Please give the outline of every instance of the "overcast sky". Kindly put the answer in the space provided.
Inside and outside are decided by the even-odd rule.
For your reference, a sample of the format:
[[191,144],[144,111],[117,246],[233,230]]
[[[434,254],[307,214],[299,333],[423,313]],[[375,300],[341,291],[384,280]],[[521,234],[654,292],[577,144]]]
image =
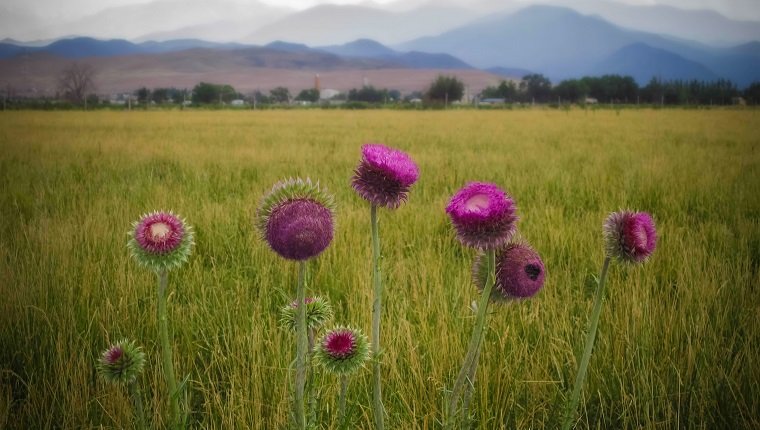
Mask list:
[[[137,37],[142,29],[149,33],[164,24],[177,26],[182,23],[188,26],[197,25],[213,20],[228,20],[237,18],[242,21],[251,19],[265,22],[248,21],[250,24],[261,25],[282,15],[270,16],[253,6],[260,3],[279,8],[303,9],[322,4],[365,4],[393,8],[397,10],[434,2],[433,0],[210,0],[0,0],[0,38],[9,37],[25,40],[43,39],[59,37],[82,33],[97,37],[101,35],[92,33],[103,32],[102,37]],[[693,9],[706,9],[713,10],[734,19],[760,21],[760,0],[582,0],[617,2],[638,5],[652,5],[661,4]],[[461,7],[477,8],[477,5],[487,5],[491,8],[536,3],[562,4],[572,6],[574,0],[439,0],[434,3],[456,4]],[[151,13],[155,9],[155,14],[144,15],[116,13],[114,8],[126,6],[144,5],[150,3],[163,4],[163,7],[151,5]],[[140,16],[142,22],[126,21],[130,17]],[[126,22],[118,22],[123,15]],[[104,16],[111,10],[111,17]]]

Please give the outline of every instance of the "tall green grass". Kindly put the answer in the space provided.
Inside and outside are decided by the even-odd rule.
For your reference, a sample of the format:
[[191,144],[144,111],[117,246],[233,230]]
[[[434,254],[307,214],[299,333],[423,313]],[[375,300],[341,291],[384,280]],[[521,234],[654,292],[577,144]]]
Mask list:
[[[169,303],[175,364],[180,379],[188,374],[193,427],[272,429],[287,426],[293,338],[276,324],[279,307],[291,300],[297,271],[265,247],[251,223],[259,199],[277,180],[289,176],[312,177],[334,192],[339,205],[335,241],[310,267],[309,291],[327,296],[335,306],[336,320],[369,330],[372,302],[370,240],[365,204],[348,185],[364,141],[381,141],[409,152],[421,166],[421,176],[406,205],[389,217],[381,216],[384,250],[383,376],[388,429],[439,428],[445,389],[450,389],[462,359],[474,316],[469,304],[478,297],[469,276],[473,253],[457,244],[443,209],[449,197],[468,180],[494,181],[509,191],[518,203],[521,234],[541,253],[547,268],[546,288],[532,301],[493,308],[481,357],[473,407],[480,428],[557,428],[579,359],[597,271],[603,257],[601,224],[609,211],[625,208],[649,211],[656,219],[660,240],[653,259],[642,268],[612,267],[595,350],[579,410],[582,428],[757,428],[760,424],[760,290],[760,140],[758,111],[533,111],[503,112],[355,112],[351,111],[0,113],[0,428],[129,428],[132,411],[127,393],[97,379],[93,362],[110,341],[127,336],[143,344],[150,364],[142,378],[148,417],[159,428],[167,409],[157,341],[155,278],[130,260],[125,245],[130,223],[147,210],[175,209],[197,229],[197,245],[190,263],[171,277]],[[359,429],[372,427],[370,370],[351,378],[348,413]],[[321,380],[320,419],[326,429],[335,426],[338,379],[325,375]]]

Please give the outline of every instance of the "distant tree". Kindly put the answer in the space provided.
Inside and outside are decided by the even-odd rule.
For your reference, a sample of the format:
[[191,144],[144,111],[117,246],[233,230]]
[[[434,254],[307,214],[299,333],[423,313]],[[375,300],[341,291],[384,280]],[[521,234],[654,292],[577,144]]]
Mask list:
[[576,79],[569,79],[561,82],[553,89],[554,95],[563,101],[574,102],[584,101],[590,92],[586,82]]
[[163,104],[170,100],[170,88],[155,88],[152,92],[151,99],[154,103],[159,104]]
[[365,86],[360,89],[351,89],[348,94],[348,101],[358,101],[370,103],[380,103],[385,102],[388,97],[388,91],[384,89],[376,89],[372,86]]
[[464,93],[464,84],[455,76],[449,76],[439,75],[431,84],[426,95],[429,100],[440,102],[451,102],[461,100]]
[[73,103],[82,104],[86,103],[86,98],[87,94],[92,93],[95,89],[94,79],[96,75],[96,71],[94,67],[88,64],[75,62],[66,67],[58,78],[58,89],[61,95],[67,100]]
[[192,100],[194,103],[207,104],[212,104],[224,102],[228,102],[238,97],[237,91],[231,86],[227,84],[217,84],[202,82],[194,87]]
[[297,95],[296,100],[310,102],[315,102],[319,101],[320,96],[320,92],[315,87],[310,89],[304,89]]
[[206,104],[213,103],[218,101],[218,86],[213,84],[204,82],[201,82],[193,88],[192,99],[193,103]]
[[392,89],[387,91],[388,100],[391,101],[399,101],[401,98],[401,94],[400,90]]
[[510,81],[502,80],[498,86],[490,86],[481,91],[480,98],[502,98],[506,101],[511,101],[515,99],[517,95],[517,87],[514,81]]
[[136,96],[138,103],[146,107],[149,103],[151,95],[151,91],[146,87],[142,87],[135,91],[134,94]]
[[259,104],[270,104],[271,100],[269,96],[265,94],[260,91],[256,90],[251,94],[250,98],[252,103]]
[[552,85],[550,80],[541,74],[531,74],[524,76],[520,84],[520,89],[523,93],[525,97],[525,101],[529,101],[544,102],[549,101],[552,91]]
[[276,87],[270,91],[270,98],[273,103],[289,103],[292,97],[288,89],[284,87]]
[[749,104],[756,105],[760,105],[760,81],[755,81],[743,91],[743,96]]

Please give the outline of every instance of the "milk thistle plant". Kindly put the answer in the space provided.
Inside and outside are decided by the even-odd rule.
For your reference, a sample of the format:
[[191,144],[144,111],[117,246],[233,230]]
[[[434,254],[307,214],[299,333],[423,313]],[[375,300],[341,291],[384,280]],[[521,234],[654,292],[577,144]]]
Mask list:
[[111,383],[119,385],[127,385],[134,404],[137,421],[137,425],[142,429],[147,429],[145,422],[141,392],[136,378],[142,373],[145,362],[145,356],[140,347],[133,342],[127,339],[122,339],[111,346],[103,352],[96,365],[97,371],[103,379]]
[[179,427],[183,425],[185,420],[181,415],[179,403],[179,392],[174,372],[172,354],[168,332],[168,319],[166,311],[168,272],[178,268],[188,260],[194,244],[194,233],[192,228],[181,218],[170,211],[158,211],[145,215],[133,224],[133,229],[128,233],[129,237],[127,246],[135,260],[141,265],[155,272],[158,278],[158,295],[157,316],[159,324],[159,336],[162,349],[163,368],[169,394],[170,416],[169,427]]
[[[299,178],[287,180],[277,183],[261,201],[255,217],[255,223],[263,238],[274,251],[282,257],[299,263],[298,281],[295,304],[306,303],[305,290],[307,261],[317,256],[325,250],[332,240],[334,232],[334,200],[332,196],[308,179],[303,180]],[[307,306],[296,306],[296,374],[293,412],[296,427],[300,429],[307,428],[304,398],[309,345],[307,331]]]
[[544,277],[544,267],[538,255],[525,244],[509,244],[516,231],[516,205],[512,198],[495,184],[482,182],[471,182],[461,189],[451,198],[446,210],[456,231],[458,240],[465,246],[477,249],[483,254],[477,258],[473,269],[476,283],[482,291],[475,323],[464,362],[452,389],[447,407],[446,428],[454,428],[459,421],[459,417],[466,418],[468,414],[468,407],[487,317],[487,309],[491,299],[508,300],[529,297],[542,288]]
[[366,337],[360,330],[347,327],[339,326],[327,332],[318,342],[315,352],[315,360],[328,371],[340,376],[341,387],[339,397],[339,428],[346,428],[346,397],[349,375],[358,371],[369,357],[369,343]]
[[380,344],[380,329],[383,291],[380,266],[380,246],[377,215],[377,207],[384,207],[392,210],[401,206],[407,199],[411,186],[419,179],[419,168],[405,152],[377,143],[369,143],[362,146],[362,160],[355,170],[351,185],[358,195],[370,203],[370,217],[373,257],[373,287],[374,293],[372,327],[373,381],[373,412],[376,429],[384,429],[384,410],[382,402]]
[[649,214],[645,212],[619,211],[610,214],[603,225],[603,232],[605,248],[605,255],[594,298],[594,304],[589,323],[589,328],[585,342],[584,353],[579,367],[571,397],[566,411],[562,428],[567,430],[572,427],[575,417],[581,391],[585,382],[585,378],[594,344],[600,315],[605,283],[610,262],[614,259],[622,263],[631,265],[644,263],[655,250],[657,242],[657,236],[654,222]]

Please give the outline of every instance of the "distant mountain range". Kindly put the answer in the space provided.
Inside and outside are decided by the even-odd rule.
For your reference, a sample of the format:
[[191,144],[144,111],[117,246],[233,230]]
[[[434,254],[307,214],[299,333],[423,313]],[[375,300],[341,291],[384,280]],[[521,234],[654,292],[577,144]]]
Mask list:
[[[32,64],[62,64],[75,60],[92,62],[117,73],[109,64],[119,64],[130,72],[129,81],[141,77],[150,82],[154,75],[169,83],[173,73],[187,77],[188,71],[210,73],[205,79],[227,75],[226,67],[245,75],[250,68],[290,69],[314,74],[332,70],[358,70],[364,76],[368,70],[427,70],[460,75],[467,71],[481,83],[498,82],[498,78],[519,78],[529,73],[542,73],[554,81],[587,75],[619,74],[633,76],[642,86],[652,78],[697,80],[730,79],[742,87],[760,79],[760,40],[728,46],[711,46],[692,40],[621,27],[597,15],[585,15],[569,8],[552,6],[532,6],[490,15],[477,19],[477,11],[430,3],[411,7],[405,11],[384,11],[364,6],[323,6],[292,14],[278,15],[281,10],[271,12],[280,19],[253,31],[244,40],[266,40],[266,44],[212,42],[195,38],[135,42],[122,39],[103,40],[81,37],[57,40],[47,44],[6,39],[0,41],[0,81],[18,81],[17,77],[8,75],[13,69],[31,77],[36,73],[47,76],[49,70],[34,71]],[[760,27],[759,23],[732,21],[714,13],[633,7],[633,11],[648,16],[655,10],[685,16],[685,23],[716,22],[722,29],[734,22],[740,24],[730,38],[754,34]],[[432,36],[419,37],[392,45],[367,37],[330,42],[340,37],[375,34],[382,26],[384,34],[399,35],[436,32],[432,28],[448,29]],[[628,8],[620,5],[608,9],[595,8],[608,14]],[[590,8],[600,0],[579,0],[579,5]],[[457,13],[462,25],[452,26]],[[426,14],[439,20],[422,19]],[[411,31],[415,20],[420,24]],[[484,70],[478,75],[474,68]]]
[[[398,45],[398,49],[428,52],[446,52],[476,67],[484,68],[499,67],[517,67],[532,70],[549,76],[554,81],[567,78],[604,73],[621,73],[636,77],[643,84],[653,76],[674,79],[703,79],[710,76],[727,78],[743,86],[760,79],[760,57],[756,43],[726,48],[710,47],[699,43],[621,28],[598,17],[583,15],[571,9],[546,6],[532,6],[516,12],[489,17],[435,36],[421,38]],[[624,58],[628,54],[635,54],[636,61]]]

